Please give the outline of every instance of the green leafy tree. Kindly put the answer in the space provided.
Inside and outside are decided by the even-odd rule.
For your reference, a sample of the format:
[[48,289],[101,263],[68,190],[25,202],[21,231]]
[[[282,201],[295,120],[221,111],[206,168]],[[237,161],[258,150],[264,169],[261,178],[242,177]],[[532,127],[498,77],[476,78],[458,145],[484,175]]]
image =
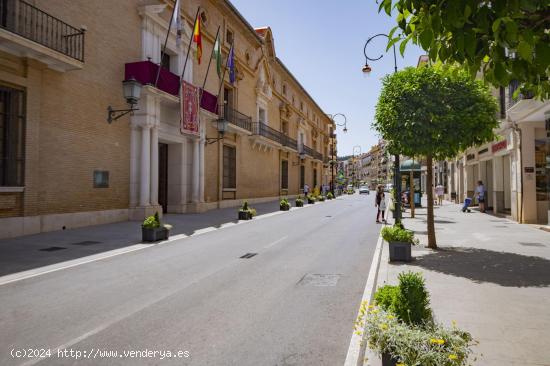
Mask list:
[[548,99],[550,95],[549,70],[550,60],[550,0],[491,0],[485,1],[471,0],[381,0],[379,11],[383,10],[389,15],[396,14],[397,25],[390,33],[388,48],[399,42],[402,55],[409,41],[421,46],[428,53],[431,60],[447,63],[457,63],[466,67],[473,77],[482,69],[484,78],[495,86],[507,86],[511,80],[516,80],[521,84],[524,91],[528,91],[539,97]]
[[434,227],[433,200],[433,190],[431,186],[433,180],[432,159],[442,160],[453,157],[469,147],[489,141],[493,138],[493,130],[498,124],[496,117],[497,105],[487,86],[480,81],[472,79],[464,71],[448,67],[428,67],[414,68],[410,67],[384,78],[382,90],[376,108],[374,127],[387,142],[392,154],[401,154],[409,156],[425,156],[427,161],[428,239],[430,248],[437,248]]

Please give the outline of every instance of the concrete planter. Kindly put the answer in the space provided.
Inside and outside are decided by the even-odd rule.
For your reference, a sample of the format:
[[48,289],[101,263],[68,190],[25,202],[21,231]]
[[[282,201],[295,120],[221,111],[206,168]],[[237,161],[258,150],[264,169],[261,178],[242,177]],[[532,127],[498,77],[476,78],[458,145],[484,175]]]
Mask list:
[[308,204],[314,204],[315,202],[315,200],[312,200],[308,199]]
[[164,227],[154,228],[148,228],[142,227],[142,241],[147,242],[154,242],[162,240],[167,240],[169,237],[169,231],[168,229]]
[[280,206],[280,211],[288,211],[290,210],[290,206]]
[[390,241],[389,244],[390,262],[396,261],[400,261],[409,262],[412,260],[411,249],[411,243],[401,242],[394,242]]
[[296,207],[303,207],[304,204],[303,201],[296,201]]
[[252,214],[248,211],[239,211],[238,214],[238,219],[241,220],[248,220],[252,219]]
[[382,366],[396,366],[398,361],[398,359],[392,358],[392,356],[388,353],[383,353],[382,356]]

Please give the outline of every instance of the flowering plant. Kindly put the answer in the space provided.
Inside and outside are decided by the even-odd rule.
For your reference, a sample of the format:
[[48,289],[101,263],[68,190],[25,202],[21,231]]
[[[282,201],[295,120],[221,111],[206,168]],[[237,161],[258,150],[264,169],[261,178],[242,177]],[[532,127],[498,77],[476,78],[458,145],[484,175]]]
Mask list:
[[402,322],[392,313],[365,302],[362,306],[359,317],[356,322],[356,330],[359,335],[363,335],[361,329],[365,331],[364,336],[369,344],[370,348],[381,354],[388,354],[398,361],[397,366],[463,366],[468,365],[468,358],[471,353],[470,347],[474,344],[470,334],[457,328],[454,324],[450,329],[435,323],[426,327],[408,325]]

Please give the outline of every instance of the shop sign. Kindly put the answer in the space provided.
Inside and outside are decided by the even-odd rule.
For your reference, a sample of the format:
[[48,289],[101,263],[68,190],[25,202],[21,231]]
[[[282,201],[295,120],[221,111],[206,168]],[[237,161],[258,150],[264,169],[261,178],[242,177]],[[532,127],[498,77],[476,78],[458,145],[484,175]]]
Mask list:
[[495,153],[506,148],[507,146],[507,141],[505,140],[503,140],[495,144],[493,144],[491,148],[493,153]]

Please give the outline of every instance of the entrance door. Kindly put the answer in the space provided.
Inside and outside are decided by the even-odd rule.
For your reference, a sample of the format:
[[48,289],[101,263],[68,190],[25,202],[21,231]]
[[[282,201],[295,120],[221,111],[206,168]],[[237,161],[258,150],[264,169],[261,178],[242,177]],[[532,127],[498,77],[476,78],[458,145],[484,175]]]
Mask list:
[[158,202],[162,207],[163,213],[167,213],[167,202],[168,180],[168,144],[159,143],[159,172],[158,176],[159,180],[158,189]]

